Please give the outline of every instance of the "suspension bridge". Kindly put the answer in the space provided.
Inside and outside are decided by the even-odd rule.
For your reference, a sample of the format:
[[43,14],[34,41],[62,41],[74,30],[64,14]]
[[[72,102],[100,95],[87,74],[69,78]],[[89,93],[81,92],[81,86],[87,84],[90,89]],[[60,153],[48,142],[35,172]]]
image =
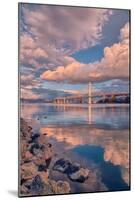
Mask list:
[[113,92],[109,93],[94,93],[93,90],[92,84],[93,83],[89,82],[88,87],[88,94],[80,95],[71,96],[61,97],[57,97],[53,99],[53,103],[58,104],[68,104],[79,103],[81,104],[85,102],[85,100],[86,98],[89,105],[94,103],[94,99],[93,101],[94,98],[99,98],[103,99],[108,98],[112,98],[114,99],[116,97],[125,97],[129,96],[129,93],[117,93]]

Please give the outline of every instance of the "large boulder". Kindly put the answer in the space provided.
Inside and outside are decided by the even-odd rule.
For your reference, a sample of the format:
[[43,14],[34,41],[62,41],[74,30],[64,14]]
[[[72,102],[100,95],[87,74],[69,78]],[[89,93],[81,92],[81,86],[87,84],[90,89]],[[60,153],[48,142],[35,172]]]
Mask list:
[[43,147],[41,145],[37,143],[33,143],[30,147],[29,150],[31,154],[32,152],[32,154],[37,156],[42,150],[41,148]]
[[68,170],[70,163],[70,161],[68,160],[64,160],[66,159],[62,158],[58,160],[57,160],[54,165],[53,168],[53,170],[60,171],[58,172],[66,173],[67,169]]
[[33,195],[39,195],[43,194],[44,190],[44,183],[39,175],[35,176],[31,182],[25,183],[25,187],[28,188],[30,194],[31,193]]
[[38,141],[38,137],[39,139],[40,135],[39,133],[33,133],[30,138],[28,142],[31,143],[37,143]]
[[81,166],[77,163],[71,163],[71,161],[67,160],[64,159],[64,158],[60,158],[62,159],[57,160],[54,165],[53,168],[53,170],[55,170],[66,174],[70,180],[75,181],[82,183],[85,182],[86,179],[88,179],[89,173],[90,171],[88,169],[80,167]]
[[72,181],[76,181],[81,183],[85,182],[86,178],[87,180],[89,176],[89,170],[84,168],[80,168],[80,169],[73,173],[69,173],[68,176]]
[[30,153],[31,153],[36,156],[41,157],[42,155],[42,159],[46,160],[51,158],[53,155],[53,149],[51,144],[49,143],[45,144],[41,144],[38,142],[34,142],[36,143],[32,143],[29,148]]

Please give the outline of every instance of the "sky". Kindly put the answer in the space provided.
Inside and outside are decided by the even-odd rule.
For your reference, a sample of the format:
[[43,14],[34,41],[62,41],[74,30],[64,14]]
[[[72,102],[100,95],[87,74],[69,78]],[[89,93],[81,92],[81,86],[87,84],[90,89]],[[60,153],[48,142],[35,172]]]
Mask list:
[[27,4],[21,3],[19,6],[19,63],[21,87],[21,98],[26,99],[49,99],[58,96],[66,96],[69,94],[83,94],[87,93],[88,83],[92,82],[94,92],[128,92],[129,88],[129,10],[90,8],[40,5],[36,4]]

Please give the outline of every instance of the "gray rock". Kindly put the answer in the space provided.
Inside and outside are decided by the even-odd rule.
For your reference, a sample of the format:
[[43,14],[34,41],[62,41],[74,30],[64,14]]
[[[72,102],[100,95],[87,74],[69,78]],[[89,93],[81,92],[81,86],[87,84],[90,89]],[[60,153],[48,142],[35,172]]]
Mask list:
[[71,191],[69,183],[67,181],[63,181],[59,180],[59,181],[50,180],[49,182],[52,188],[54,194],[62,194],[69,193]]
[[67,169],[68,170],[70,163],[70,161],[68,160],[66,160],[62,158],[58,160],[57,160],[54,165],[53,168],[53,170],[60,171],[58,172],[66,173]]
[[37,173],[37,169],[36,165],[32,162],[27,162],[29,163],[24,163],[21,167],[21,179],[28,180],[28,179],[32,179]]
[[88,169],[80,168],[79,170],[73,173],[68,174],[68,178],[69,176],[70,180],[75,181],[82,183],[85,182],[86,178],[87,180],[89,176],[89,170]]
[[28,125],[28,124],[22,117],[20,120],[20,129],[21,137],[28,138],[29,136],[29,139],[32,134],[32,127]]
[[38,133],[33,133],[31,136],[30,141],[29,139],[29,143],[36,143],[37,142],[39,137],[40,137],[40,134]]
[[82,183],[85,182],[86,178],[87,179],[89,175],[89,170],[85,168],[79,167],[81,166],[77,163],[72,164],[69,160],[66,160],[62,158],[58,160],[57,160],[54,165],[53,168],[53,170],[55,170],[66,174],[70,180],[75,181]]
[[39,175],[38,175],[34,177],[30,184],[25,184],[25,185],[28,189],[30,193],[34,195],[35,193],[35,195],[39,195],[43,194],[44,190],[44,183]]

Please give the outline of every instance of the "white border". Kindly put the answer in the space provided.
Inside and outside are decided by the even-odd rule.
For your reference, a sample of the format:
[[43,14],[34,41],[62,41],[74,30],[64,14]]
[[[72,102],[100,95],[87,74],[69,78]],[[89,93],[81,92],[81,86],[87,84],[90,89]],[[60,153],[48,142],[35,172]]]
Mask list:
[[[18,0],[4,0],[0,2],[0,56],[0,95],[1,93],[0,102],[0,130],[1,134],[0,141],[0,200],[9,200],[16,199],[17,185],[18,185],[17,181],[18,175],[17,176],[18,167],[17,165],[18,161],[17,150],[18,139],[17,141],[18,133],[18,123],[17,125],[18,111],[17,103],[18,101],[18,62],[18,51],[17,47],[18,33]],[[77,0],[61,0],[36,0],[24,1],[20,1],[23,2],[42,3],[55,4],[74,5],[95,7],[120,8],[131,9],[132,24],[131,28],[132,34],[132,48],[133,46],[134,31],[134,10],[133,1],[131,0],[121,1],[123,0]],[[80,199],[83,200],[91,198],[94,200],[101,199],[105,200],[120,199],[124,200],[129,199],[129,200],[133,199],[134,187],[134,175],[133,170],[134,166],[133,151],[134,153],[133,142],[133,137],[134,123],[132,123],[131,139],[132,143],[132,157],[131,161],[132,165],[131,170],[132,168],[132,182],[131,187],[132,191],[122,192],[97,193],[87,194],[57,196],[39,197],[34,197],[35,199],[43,199],[43,198],[51,200],[51,199],[66,200]],[[133,47],[132,49],[131,53],[132,57],[131,70],[132,81],[131,85],[132,91],[131,98],[132,96],[132,102],[134,102],[133,91],[133,82],[134,72],[133,68],[134,64],[133,56],[134,56]],[[131,107],[132,109],[132,122],[133,118],[134,108],[132,103]],[[33,197],[27,199],[32,199]]]

